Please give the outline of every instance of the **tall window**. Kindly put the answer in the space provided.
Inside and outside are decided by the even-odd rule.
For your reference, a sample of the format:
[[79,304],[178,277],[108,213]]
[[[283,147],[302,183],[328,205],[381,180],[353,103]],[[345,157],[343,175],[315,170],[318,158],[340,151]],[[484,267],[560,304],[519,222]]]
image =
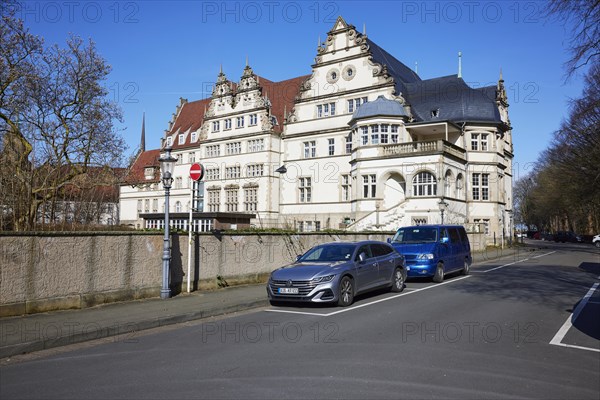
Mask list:
[[137,202],[137,212],[140,213],[142,212],[142,205],[143,203],[141,199],[140,198]]
[[389,125],[385,124],[382,124],[380,127],[381,132],[380,136],[381,144],[386,144],[390,141],[388,141],[389,135],[388,133],[389,129]]
[[343,174],[345,175],[341,175],[341,187],[342,191],[341,193],[342,195],[341,200],[344,201],[350,201],[351,199],[350,193],[351,193],[351,179],[349,174]]
[[379,144],[379,126],[377,125],[372,125],[370,126],[371,132],[371,144]]
[[473,200],[480,200],[485,201],[489,200],[490,193],[489,190],[489,174],[477,173],[473,173],[472,178],[472,192]]
[[363,145],[367,145],[369,141],[369,137],[368,128],[367,126],[363,126],[362,128],[361,126],[361,141]]
[[167,147],[171,147],[173,143],[173,138],[174,137],[171,136],[167,137],[166,143]]
[[257,211],[257,193],[258,189],[255,187],[251,187],[249,188],[245,188],[244,191],[244,207],[245,211],[254,212],[252,211]]
[[144,204],[144,212],[148,213],[149,211],[150,213],[150,201],[149,199],[145,199]]
[[456,196],[458,199],[462,199],[464,194],[463,195],[464,185],[463,175],[462,174],[458,174],[460,175],[457,175],[456,184]]
[[391,143],[398,143],[398,130],[399,126],[397,125],[391,125]]
[[263,176],[264,174],[264,165],[262,164],[249,164],[251,165],[247,165],[246,176],[249,177],[254,177]]
[[299,199],[301,203],[305,203],[313,201],[312,200],[312,193],[311,178],[309,177],[302,177],[298,179],[299,191]]
[[329,138],[328,141],[328,154],[329,156],[333,156],[335,153],[335,139],[331,138]]
[[212,124],[212,132],[216,132],[220,131],[220,122],[218,121],[213,121]]
[[196,142],[197,140],[198,135],[197,132],[192,132],[191,135],[191,142]]
[[188,154],[188,163],[195,163],[195,152],[191,152],[189,153]]
[[327,104],[317,105],[317,117],[320,118],[325,117],[332,116],[336,115],[336,108],[335,103],[325,103]]
[[351,99],[347,101],[348,107],[348,112],[351,113],[355,111],[362,104],[367,102],[368,98],[367,97],[363,97],[361,98]]
[[252,126],[257,125],[257,114],[253,114],[249,115],[249,126]]
[[208,211],[211,212],[219,212],[220,204],[220,188],[216,188],[214,189],[209,189],[207,190],[208,198]]
[[471,136],[471,150],[476,151],[480,150],[481,151],[487,151],[489,147],[488,144],[488,139],[489,135],[485,133],[472,133]]
[[346,154],[350,154],[352,151],[352,133],[351,133],[346,137],[346,141],[345,148]]
[[316,141],[311,141],[307,142],[304,142],[304,158],[312,158],[316,157]]
[[414,177],[412,182],[413,190],[413,196],[418,197],[431,196],[435,196],[437,193],[437,186],[434,175],[428,172],[420,172]]
[[182,212],[182,203],[180,201],[176,201],[175,206],[175,212]]
[[236,166],[226,167],[225,172],[225,178],[228,179],[235,179],[240,178],[240,167],[241,166],[237,165]]
[[220,156],[220,145],[212,145],[206,147],[206,157],[211,157]]
[[237,212],[238,210],[238,189],[237,187],[235,188],[227,188],[225,189],[226,197],[226,204],[225,202],[227,212]]
[[239,128],[243,128],[244,126],[244,116],[240,116],[236,118],[236,127]]
[[230,130],[232,127],[232,123],[231,118],[229,118],[224,120],[224,130]]
[[369,175],[363,175],[363,198],[375,198],[376,196],[376,176],[375,174],[371,174]]
[[178,137],[178,144],[181,145],[185,143],[185,135],[183,134],[179,134]]
[[205,172],[205,179],[208,180],[216,180],[220,179],[220,168],[207,168]]

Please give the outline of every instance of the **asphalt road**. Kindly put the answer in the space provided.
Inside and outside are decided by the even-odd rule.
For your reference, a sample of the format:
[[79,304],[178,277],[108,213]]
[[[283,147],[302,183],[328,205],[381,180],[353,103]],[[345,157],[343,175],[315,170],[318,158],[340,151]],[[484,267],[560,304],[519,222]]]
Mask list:
[[505,399],[520,398],[566,399],[600,399],[600,252],[589,245],[538,243],[542,248],[522,252],[512,258],[474,265],[471,275],[448,277],[441,285],[425,281],[409,281],[404,292],[399,294],[381,292],[361,297],[349,308],[325,307],[273,307],[214,320],[185,324],[112,340],[95,345],[78,345],[45,354],[34,354],[6,362],[0,367],[0,396],[3,400],[17,398],[261,398],[415,398]]

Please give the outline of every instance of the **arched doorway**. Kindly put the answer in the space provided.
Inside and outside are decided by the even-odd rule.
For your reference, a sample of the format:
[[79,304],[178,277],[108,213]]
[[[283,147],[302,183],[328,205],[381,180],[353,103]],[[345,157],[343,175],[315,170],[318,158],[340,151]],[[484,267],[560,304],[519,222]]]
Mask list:
[[405,200],[406,186],[406,182],[404,178],[400,174],[396,173],[391,173],[384,182],[383,201],[383,208],[388,209],[404,201]]

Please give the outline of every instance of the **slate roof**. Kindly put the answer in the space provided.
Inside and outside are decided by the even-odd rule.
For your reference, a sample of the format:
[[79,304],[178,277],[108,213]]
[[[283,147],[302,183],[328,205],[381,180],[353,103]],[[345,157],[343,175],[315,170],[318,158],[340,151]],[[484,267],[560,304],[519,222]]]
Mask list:
[[405,92],[405,84],[408,83],[419,82],[421,79],[418,74],[386,51],[370,39],[366,38],[373,60],[377,63],[387,66],[387,71],[393,78],[394,76],[396,93],[401,93]]
[[[402,95],[410,105],[414,117],[417,122],[450,121],[457,123],[464,122],[479,122],[502,123],[495,99],[496,94],[494,86],[475,89],[470,87],[457,74],[405,84],[407,90]],[[435,109],[437,116],[431,114]]]
[[352,118],[352,120],[356,120],[361,119],[378,116],[405,117],[409,117],[402,105],[398,101],[387,99],[381,94],[377,99],[363,104],[354,111]]

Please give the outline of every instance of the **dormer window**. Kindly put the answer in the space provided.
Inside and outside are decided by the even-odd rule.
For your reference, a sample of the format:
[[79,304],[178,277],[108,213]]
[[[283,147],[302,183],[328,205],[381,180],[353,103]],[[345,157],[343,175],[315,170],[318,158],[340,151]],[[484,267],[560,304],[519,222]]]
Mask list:
[[168,136],[170,137],[167,137],[166,141],[166,145],[167,147],[171,147],[173,143],[173,139],[172,136]]
[[154,167],[146,167],[144,170],[144,176],[146,180],[154,179],[155,175],[155,171]]
[[179,145],[183,145],[185,143],[185,139],[184,134],[179,134],[178,137],[178,143]]
[[434,118],[438,118],[439,116],[439,111],[440,111],[438,107],[437,109],[435,109],[431,110],[431,117]]

